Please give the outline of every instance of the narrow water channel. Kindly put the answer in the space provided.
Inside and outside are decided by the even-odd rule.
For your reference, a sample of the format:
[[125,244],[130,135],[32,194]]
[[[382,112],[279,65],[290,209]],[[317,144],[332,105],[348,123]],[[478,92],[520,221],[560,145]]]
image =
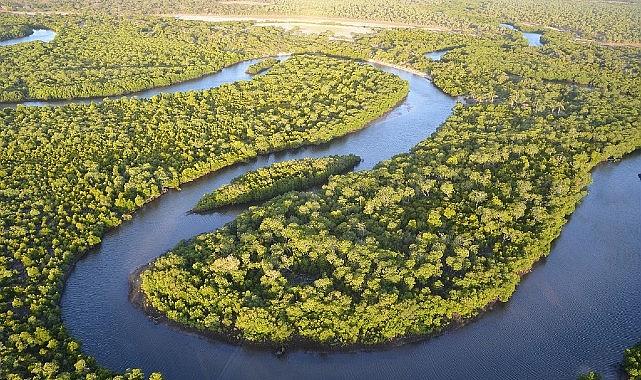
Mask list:
[[[357,169],[367,169],[384,159],[408,150],[433,132],[450,114],[455,101],[441,92],[426,79],[400,70],[381,67],[409,81],[411,90],[406,101],[389,114],[365,129],[325,145],[269,155],[213,174],[185,186],[182,191],[172,191],[135,213],[133,219],[107,234],[100,247],[79,262],[69,278],[62,299],[63,320],[71,335],[80,341],[84,352],[95,357],[101,365],[119,371],[132,367],[142,368],[145,372],[160,371],[169,379],[323,379],[327,378],[368,379],[372,378],[505,379],[539,378],[572,379],[580,372],[595,368],[609,379],[619,377],[618,366],[624,348],[641,340],[641,283],[637,279],[641,269],[641,184],[637,175],[641,170],[641,155],[635,155],[617,164],[606,163],[595,170],[589,194],[576,211],[555,244],[550,257],[525,278],[510,301],[467,326],[427,341],[372,352],[328,353],[293,351],[279,359],[271,353],[218,342],[181,332],[163,324],[155,324],[128,301],[128,278],[134,270],[174,247],[179,241],[215,229],[232,220],[243,208],[205,215],[186,214],[201,196],[247,171],[286,159],[353,153],[365,158]],[[250,61],[213,75],[213,83],[224,83],[241,79]]]
[[[50,100],[44,101],[27,101],[16,103],[0,103],[0,108],[5,107],[9,107],[14,108],[18,105],[39,107],[46,106],[63,106],[69,104],[82,104],[99,103],[107,99],[116,99],[124,97],[131,97],[143,99],[147,99],[160,94],[166,94],[191,91],[203,90],[218,87],[224,84],[252,79],[252,75],[246,73],[245,70],[251,65],[262,60],[260,59],[253,59],[226,67],[215,73],[202,76],[198,78],[177,83],[171,85],[153,88],[125,95],[120,95],[104,97],[79,99]],[[289,55],[283,54],[274,57],[280,61],[287,59]]]
[[500,26],[508,29],[521,32],[522,36],[527,40],[529,46],[538,47],[544,46],[541,39],[542,34],[533,32],[523,32],[518,29],[514,25],[506,23],[502,23]]

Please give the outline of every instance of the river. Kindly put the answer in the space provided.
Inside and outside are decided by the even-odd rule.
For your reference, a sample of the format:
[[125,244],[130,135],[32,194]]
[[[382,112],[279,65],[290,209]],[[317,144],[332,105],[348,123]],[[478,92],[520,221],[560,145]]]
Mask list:
[[529,46],[538,47],[544,46],[541,40],[542,35],[541,33],[529,32],[523,32],[518,29],[513,24],[503,23],[499,26],[505,28],[512,30],[521,32],[523,37],[527,40]]
[[[293,351],[280,358],[268,352],[210,340],[153,322],[128,301],[129,277],[132,272],[172,248],[180,241],[217,228],[232,220],[243,208],[203,215],[187,213],[201,196],[247,171],[286,159],[353,153],[364,158],[357,170],[368,169],[381,160],[406,151],[431,134],[450,114],[455,101],[441,92],[425,78],[397,69],[378,66],[409,81],[411,89],[406,100],[394,110],[365,129],[323,145],[270,155],[220,171],[184,186],[182,191],[171,191],[136,212],[132,219],[104,236],[102,244],[79,262],[67,281],[62,300],[63,320],[71,335],[82,343],[83,352],[95,357],[101,365],[119,371],[132,367],[142,368],[145,372],[160,371],[169,379],[315,379],[334,378],[357,379],[383,378],[496,379],[546,378],[555,379],[573,379],[581,372],[594,368],[610,379],[619,376],[617,369],[624,348],[641,340],[641,283],[637,279],[641,269],[641,182],[637,176],[641,166],[641,155],[634,155],[617,164],[605,163],[595,170],[589,193],[573,215],[554,245],[550,256],[525,278],[510,301],[467,326],[423,342],[381,350],[332,353]],[[244,72],[251,61],[241,63],[211,76],[211,83],[225,83],[245,79]],[[183,83],[181,91],[192,89],[188,83]]]
[[[245,80],[249,80],[253,77],[244,71],[251,65],[262,60],[260,59],[251,59],[238,64],[233,65],[223,68],[221,71],[190,80],[185,81],[166,86],[157,87],[125,95],[119,95],[104,97],[100,97],[79,99],[45,100],[41,101],[37,100],[14,103],[0,103],[0,108],[5,107],[15,108],[17,105],[42,107],[43,106],[63,106],[69,104],[82,104],[99,103],[107,99],[116,99],[124,97],[130,97],[143,99],[147,99],[160,94],[166,94],[191,91],[203,90],[218,87],[224,84]],[[274,57],[280,61],[287,59],[289,54],[281,54]]]
[[56,34],[54,31],[46,29],[34,29],[30,35],[24,37],[5,40],[0,42],[0,46],[8,46],[20,44],[29,42],[38,41],[44,42],[46,43],[51,41],[55,38]]

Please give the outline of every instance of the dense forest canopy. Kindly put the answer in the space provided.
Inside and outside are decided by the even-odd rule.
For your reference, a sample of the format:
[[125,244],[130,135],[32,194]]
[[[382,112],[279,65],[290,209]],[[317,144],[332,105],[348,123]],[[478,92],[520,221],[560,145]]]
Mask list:
[[[370,10],[364,1],[312,2],[275,0],[268,6],[226,2],[225,12],[255,13],[267,6],[273,14],[307,14],[438,25],[458,33],[402,28],[377,28],[350,41],[335,40],[329,34],[306,35],[245,23],[180,22],[171,18],[69,15],[2,15],[0,23],[9,36],[21,36],[20,31],[42,25],[59,33],[52,42],[0,47],[0,99],[7,101],[101,96],[124,93],[199,76],[244,59],[290,52],[315,54],[294,56],[254,79],[213,90],[156,97],[148,101],[127,99],[83,106],[7,109],[0,111],[0,326],[0,378],[94,378],[114,375],[80,352],[79,344],[63,328],[58,304],[65,273],[88,248],[100,242],[105,231],[166,190],[238,161],[267,152],[323,142],[363,127],[399,102],[407,93],[407,84],[358,61],[383,61],[427,73],[448,94],[466,97],[439,131],[409,152],[381,163],[371,171],[336,176],[318,192],[292,192],[247,211],[222,229],[195,238],[158,259],[142,274],[149,303],[169,318],[189,326],[255,342],[310,342],[327,345],[374,344],[439,331],[510,297],[524,272],[549,251],[549,246],[584,193],[593,167],[604,159],[621,157],[641,146],[641,49],[576,42],[576,37],[613,41],[639,41],[638,3],[530,1],[468,2],[399,2]],[[181,2],[95,2],[89,6],[112,12],[223,12],[221,2]],[[498,29],[497,20],[552,26],[571,31],[543,30],[543,47],[529,47],[516,31]],[[88,3],[64,0],[23,2],[3,1],[3,8],[77,11]],[[426,59],[426,52],[451,48],[440,62]],[[639,362],[633,349],[627,355],[630,369]],[[131,370],[124,376],[141,379],[141,371]]]
[[224,86],[213,90],[155,97],[149,100],[125,99],[98,104],[40,108],[22,107],[0,110],[0,220],[2,233],[0,243],[0,301],[3,324],[0,328],[0,361],[3,377],[46,376],[63,372],[84,373],[91,360],[82,356],[77,345],[61,328],[58,302],[64,273],[83,251],[99,243],[106,229],[116,226],[132,212],[164,191],[226,166],[269,152],[324,142],[363,127],[370,121],[382,115],[407,95],[407,83],[394,76],[359,63],[317,56],[294,56],[253,80]]
[[276,42],[285,40],[282,30],[271,28],[248,28],[248,24],[239,23],[228,24],[223,27],[202,23],[184,23],[169,19],[155,20],[151,22],[140,19],[114,19],[106,24],[102,18],[62,18],[41,17],[31,20],[58,31],[56,38],[48,43],[22,44],[3,48],[0,64],[0,102],[12,102],[30,99],[66,99],[84,97],[99,97],[122,94],[170,84],[204,75],[245,59],[256,58],[277,50]]
[[314,16],[318,18],[332,18],[379,21],[436,27],[445,30],[467,31],[495,29],[498,22],[511,21],[565,30],[583,38],[615,42],[641,42],[641,2],[635,0],[623,1],[580,0],[574,1],[550,0],[404,0],[391,2],[383,0],[291,0],[221,1],[199,0],[180,1],[162,0],[111,0],[98,2],[85,0],[4,0],[6,9],[21,11],[67,11],[74,12],[97,11],[115,13],[147,14],[152,13],[177,14],[184,13],[201,14],[269,16]]

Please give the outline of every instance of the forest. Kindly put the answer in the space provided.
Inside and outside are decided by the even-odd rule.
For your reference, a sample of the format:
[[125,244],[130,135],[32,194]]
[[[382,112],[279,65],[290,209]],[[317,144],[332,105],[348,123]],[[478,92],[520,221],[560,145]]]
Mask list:
[[[439,333],[509,299],[524,274],[550,252],[550,246],[590,184],[590,171],[602,161],[619,158],[641,147],[641,49],[576,41],[576,37],[607,41],[640,41],[637,4],[601,3],[588,7],[547,0],[549,7],[505,0],[483,8],[450,1],[442,14],[422,2],[390,4],[376,13],[354,0],[329,8],[321,2],[276,1],[268,5],[283,15],[307,12],[316,15],[441,25],[457,33],[403,28],[382,28],[343,42],[324,35],[299,35],[278,28],[253,26],[251,22],[211,24],[141,16],[50,15],[0,17],[4,38],[20,36],[35,26],[54,29],[58,34],[52,42],[0,47],[0,99],[5,102],[117,95],[198,77],[239,61],[288,51],[295,55],[252,80],[205,91],[164,95],[145,100],[127,98],[96,104],[37,108],[20,106],[0,111],[0,350],[0,378],[105,378],[117,376],[86,355],[62,324],[59,301],[66,276],[79,258],[136,210],[165,192],[229,165],[270,152],[324,142],[364,127],[403,100],[409,91],[406,82],[361,63],[368,60],[382,61],[425,72],[445,93],[465,98],[436,133],[410,151],[378,164],[373,170],[334,176],[317,192],[289,192],[248,210],[223,228],[191,239],[157,259],[140,275],[148,305],[179,324],[249,342],[336,347],[379,344]],[[516,32],[496,28],[496,20],[540,24],[571,31],[544,30],[542,48],[529,47]],[[639,376],[639,347],[620,354],[629,377]],[[120,2],[110,12],[147,11],[148,1]],[[220,10],[220,3],[191,1],[194,12]],[[424,53],[452,47],[441,61],[429,61]],[[255,13],[258,6],[238,4],[226,12]],[[27,8],[50,10],[51,2],[36,0]],[[119,376],[132,379],[143,378],[142,370],[132,369]],[[58,1],[57,6],[77,9],[83,2]],[[26,5],[14,0],[8,6],[24,10]],[[90,7],[111,6],[110,2],[92,2]],[[163,2],[169,13],[176,3]]]
[[397,77],[354,62],[315,56],[295,56],[253,80],[225,86],[213,90],[155,97],[149,100],[123,99],[96,104],[38,108],[22,107],[0,110],[0,211],[2,227],[1,264],[2,345],[0,359],[3,377],[20,378],[26,376],[47,377],[65,372],[78,373],[90,372],[91,360],[80,353],[78,345],[61,328],[58,302],[64,274],[83,251],[99,243],[105,231],[118,225],[132,212],[164,191],[231,164],[268,152],[323,142],[362,127],[388,110],[405,97],[408,85]]
[[212,1],[206,0],[192,0],[187,2],[140,0],[111,0],[98,2],[86,0],[8,0],[7,5],[10,9],[21,11],[57,11],[80,12],[87,9],[114,14],[197,14],[265,16],[286,18],[300,16],[346,20],[362,20],[431,28],[437,31],[475,32],[482,31],[496,32],[498,22],[520,22],[538,28],[551,28],[567,31],[579,38],[606,42],[641,43],[641,3],[637,1],[580,1],[570,2],[555,0],[496,0],[492,1],[476,0],[443,0],[439,1],[419,0],[404,0],[391,2],[383,0],[327,0],[323,1],[301,0]]
[[[538,106],[485,103],[456,109],[453,116],[431,137],[409,152],[382,163],[370,171],[333,177],[320,193],[290,193],[242,213],[236,220],[220,230],[200,236],[161,257],[142,274],[142,287],[150,305],[170,318],[197,329],[218,332],[240,340],[331,345],[378,344],[413,335],[434,334],[461,319],[473,317],[494,302],[507,302],[524,273],[548,251],[565,220],[585,193],[591,168],[607,158],[620,157],[641,145],[638,99],[616,100],[595,92],[556,88],[563,99],[572,99],[561,113],[556,111],[556,101],[543,98]],[[541,95],[550,93],[557,85],[547,85],[539,90]],[[293,272],[305,279],[290,277]]]
[[51,43],[22,44],[5,48],[0,63],[0,102],[14,102],[31,99],[40,100],[100,97],[124,94],[161,86],[199,77],[240,61],[260,57],[276,49],[274,41],[282,40],[282,32],[276,29],[258,28],[247,29],[245,24],[233,24],[221,29],[200,23],[191,25],[166,19],[148,22],[141,19],[114,19],[107,22],[100,18],[56,18],[41,16],[34,21],[59,32]]
[[351,170],[362,161],[357,155],[346,155],[344,156],[333,156],[318,158],[309,158],[275,163],[267,167],[247,172],[211,193],[203,196],[198,202],[193,210],[197,212],[203,212],[230,205],[264,201],[293,190],[305,190],[325,183],[332,175],[343,174]]

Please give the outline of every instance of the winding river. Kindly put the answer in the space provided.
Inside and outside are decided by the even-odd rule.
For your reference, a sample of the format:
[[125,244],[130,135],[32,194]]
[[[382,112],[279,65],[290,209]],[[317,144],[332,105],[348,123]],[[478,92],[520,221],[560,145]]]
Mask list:
[[[381,160],[406,151],[431,134],[450,114],[455,101],[441,92],[425,78],[393,68],[377,66],[410,82],[410,92],[406,100],[394,110],[365,129],[327,144],[264,156],[247,163],[231,167],[184,186],[182,191],[171,191],[136,212],[133,218],[105,236],[101,245],[79,262],[67,281],[62,300],[63,321],[70,334],[80,341],[84,352],[95,357],[100,364],[117,371],[137,366],[147,372],[160,371],[169,379],[260,379],[369,378],[510,379],[532,378],[571,379],[591,368],[616,379],[623,349],[641,340],[641,254],[641,182],[636,175],[641,169],[641,154],[634,155],[617,164],[605,163],[595,170],[589,194],[573,215],[555,244],[549,258],[525,278],[510,301],[467,326],[426,341],[383,350],[334,353],[293,351],[278,359],[272,353],[209,340],[153,322],[128,301],[128,278],[133,271],[172,248],[180,241],[217,228],[230,221],[244,209],[238,208],[205,215],[187,213],[201,196],[249,170],[287,159],[353,153],[364,157],[357,170],[368,169]],[[137,94],[146,97],[159,93],[202,89],[249,78],[244,70],[255,61],[246,61],[201,79]],[[45,102],[37,105],[54,105],[58,102]]]

